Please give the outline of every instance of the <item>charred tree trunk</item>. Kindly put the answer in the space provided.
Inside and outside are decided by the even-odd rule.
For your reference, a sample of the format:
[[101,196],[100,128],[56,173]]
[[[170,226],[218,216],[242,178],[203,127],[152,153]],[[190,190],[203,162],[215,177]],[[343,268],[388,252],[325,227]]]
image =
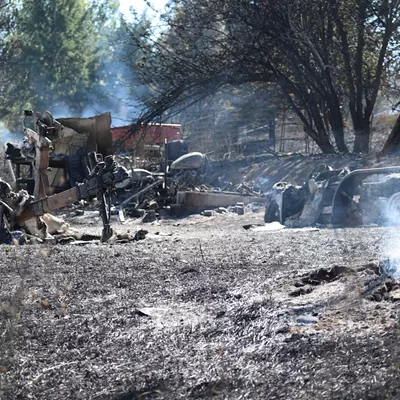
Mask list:
[[[292,109],[297,115],[303,123],[304,131],[319,147],[324,154],[335,154],[335,149],[330,140],[323,123],[323,120],[317,109],[312,101],[308,102],[308,111],[309,117],[307,118],[300,108],[300,107],[296,105],[288,92],[286,91],[288,102]],[[282,86],[284,92],[287,88],[284,86]]]
[[367,153],[369,152],[370,142],[370,130],[368,129],[367,133],[365,130],[355,131],[355,139],[353,152],[356,153]]
[[344,128],[342,127],[337,127],[333,126],[332,128],[333,128],[332,132],[336,142],[337,148],[340,153],[347,153],[349,152],[345,143],[344,136]]
[[273,112],[271,112],[269,122],[269,137],[268,139],[269,143],[269,147],[271,147],[275,152],[276,138],[276,134],[275,117],[275,113]]
[[364,121],[366,122],[362,122],[355,124],[355,129],[354,133],[355,135],[355,139],[353,151],[355,153],[368,153],[370,149],[370,138],[371,130],[369,121]]
[[319,134],[307,124],[306,125],[305,123],[303,128],[305,133],[315,142],[324,154],[334,154],[335,152],[334,146],[332,144],[329,139],[328,135],[319,133]]
[[324,154],[334,154],[335,152],[335,150],[332,144],[329,140],[328,138],[317,138],[319,139],[314,139],[314,140]]
[[394,153],[400,151],[400,114],[386,142],[382,151],[383,154],[389,154]]
[[339,104],[335,104],[334,106],[330,107],[330,124],[335,141],[337,146],[338,151],[341,153],[349,153],[348,149],[345,143],[344,134],[344,129],[343,118],[341,113]]

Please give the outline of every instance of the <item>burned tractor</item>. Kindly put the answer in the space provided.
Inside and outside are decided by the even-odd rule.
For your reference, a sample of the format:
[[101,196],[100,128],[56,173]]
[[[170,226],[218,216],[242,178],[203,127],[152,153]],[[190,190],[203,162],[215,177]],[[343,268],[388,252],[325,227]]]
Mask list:
[[288,227],[299,227],[312,226],[317,224],[339,226],[352,226],[378,224],[379,225],[396,224],[400,223],[400,167],[391,167],[350,170],[346,168],[335,170],[325,164],[314,170],[309,176],[306,183],[300,187],[284,182],[278,182],[269,193],[264,218],[265,222],[278,221]]
[[[110,224],[111,194],[115,189],[115,185],[129,177],[126,169],[116,164],[111,155],[104,157],[100,154],[93,152],[90,158],[93,162],[92,168],[82,182],[78,182],[69,189],[56,193],[53,186],[49,185],[49,156],[53,149],[52,142],[63,128],[62,124],[54,119],[48,112],[42,114],[25,111],[24,126],[25,140],[20,154],[31,163],[34,183],[33,193],[29,194],[26,190],[21,190],[15,194],[8,185],[2,182],[0,197],[0,233],[4,238],[8,232],[18,229],[31,219],[36,219],[38,225],[43,225],[44,221],[39,218],[46,214],[84,199],[97,198],[100,204],[100,212],[103,222],[102,241],[106,241],[111,237],[113,232]],[[29,121],[34,130],[27,126]]]

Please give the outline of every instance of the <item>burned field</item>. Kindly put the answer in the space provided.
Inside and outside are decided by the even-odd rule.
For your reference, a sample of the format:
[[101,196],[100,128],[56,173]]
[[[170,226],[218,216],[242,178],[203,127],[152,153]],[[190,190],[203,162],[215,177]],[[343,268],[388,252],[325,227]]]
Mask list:
[[[400,397],[398,304],[400,284],[383,274],[384,260],[392,256],[393,247],[400,236],[397,228],[301,229],[269,231],[255,226],[263,220],[262,211],[243,215],[227,214],[206,218],[198,215],[179,220],[166,220],[148,227],[149,232],[144,240],[126,244],[50,245],[13,247],[1,246],[0,273],[0,397],[6,399],[198,399],[202,398],[381,399]],[[121,231],[128,229],[126,225],[115,229]]]

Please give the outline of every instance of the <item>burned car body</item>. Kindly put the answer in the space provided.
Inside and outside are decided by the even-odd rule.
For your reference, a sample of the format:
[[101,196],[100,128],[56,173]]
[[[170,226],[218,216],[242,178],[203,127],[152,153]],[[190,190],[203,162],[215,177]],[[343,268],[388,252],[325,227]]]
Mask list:
[[394,167],[359,169],[350,172],[347,168],[335,170],[328,166],[324,165],[314,170],[309,176],[306,183],[301,186],[297,186],[284,182],[276,183],[268,195],[264,219],[265,223],[277,221],[288,227],[299,227],[312,226],[317,224],[341,226],[351,226],[375,224],[383,225],[400,223],[400,167]]

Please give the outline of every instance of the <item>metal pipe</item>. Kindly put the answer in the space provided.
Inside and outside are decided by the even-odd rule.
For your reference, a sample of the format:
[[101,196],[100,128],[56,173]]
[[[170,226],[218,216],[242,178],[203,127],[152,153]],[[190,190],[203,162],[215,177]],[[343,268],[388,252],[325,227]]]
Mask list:
[[168,142],[167,138],[165,138],[164,145],[164,182],[163,186],[165,190],[167,187],[167,180],[168,162]]
[[151,184],[145,188],[129,197],[129,198],[123,201],[120,205],[119,209],[120,209],[121,212],[125,207],[128,204],[134,199],[145,193],[151,189],[163,183],[163,180],[159,180]]

